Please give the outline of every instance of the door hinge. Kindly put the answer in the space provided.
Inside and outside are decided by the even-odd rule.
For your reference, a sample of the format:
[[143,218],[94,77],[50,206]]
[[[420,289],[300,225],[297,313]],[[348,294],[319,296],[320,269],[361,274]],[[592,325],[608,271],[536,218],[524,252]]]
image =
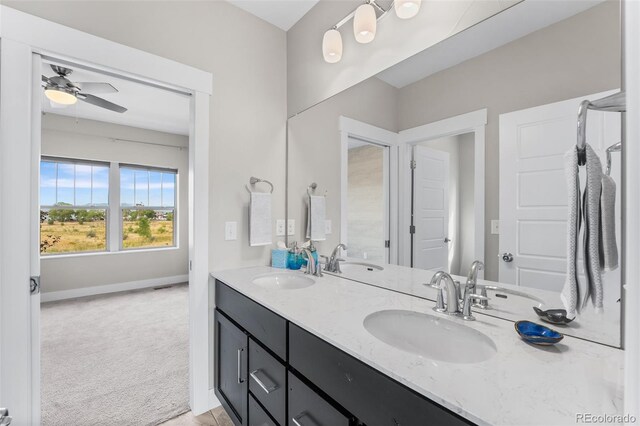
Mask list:
[[416,169],[417,164],[415,160],[411,160],[410,163],[410,168],[412,169]]
[[390,248],[390,240],[385,240],[385,248]]
[[189,271],[192,271],[192,262],[190,259],[189,264]]
[[412,225],[408,228],[410,228],[409,230],[410,234],[415,234],[416,229],[414,225]]
[[40,293],[40,286],[41,288],[40,281],[40,276],[31,276],[30,279],[30,294],[33,295]]

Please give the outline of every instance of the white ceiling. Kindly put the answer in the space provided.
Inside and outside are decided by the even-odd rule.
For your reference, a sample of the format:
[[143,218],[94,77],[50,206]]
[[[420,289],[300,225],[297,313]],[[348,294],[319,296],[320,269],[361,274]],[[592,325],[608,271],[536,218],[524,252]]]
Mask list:
[[[118,113],[80,101],[73,105],[65,107],[55,106],[42,94],[42,107],[44,112],[105,122],[183,135],[189,135],[189,113],[190,101],[188,96],[159,88],[71,66],[63,65],[74,70],[68,78],[73,82],[108,82],[118,89],[117,93],[95,95],[129,109],[123,113]],[[50,77],[57,75],[51,69],[49,64],[43,62],[43,75]]]
[[579,1],[571,0],[555,1],[539,0],[525,0],[498,14],[429,48],[378,74],[378,78],[396,87],[400,88],[487,52],[552,24],[568,18],[603,2],[605,0],[583,0]]
[[319,0],[226,0],[230,3],[270,23],[285,31],[287,31],[311,9]]

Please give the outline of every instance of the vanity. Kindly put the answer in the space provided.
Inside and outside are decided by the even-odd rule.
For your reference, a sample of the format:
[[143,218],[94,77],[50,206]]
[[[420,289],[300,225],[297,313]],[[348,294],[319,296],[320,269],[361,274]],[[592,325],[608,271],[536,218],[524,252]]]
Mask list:
[[[326,274],[322,277],[310,277],[302,273],[263,267],[252,267],[214,273],[216,307],[213,315],[215,348],[215,393],[236,425],[450,425],[575,424],[576,414],[584,412],[619,413],[622,399],[623,354],[620,350],[568,337],[557,346],[542,349],[522,342],[513,330],[513,322],[481,315],[473,323],[435,313],[431,301]],[[384,331],[385,323],[395,332],[395,337]]]

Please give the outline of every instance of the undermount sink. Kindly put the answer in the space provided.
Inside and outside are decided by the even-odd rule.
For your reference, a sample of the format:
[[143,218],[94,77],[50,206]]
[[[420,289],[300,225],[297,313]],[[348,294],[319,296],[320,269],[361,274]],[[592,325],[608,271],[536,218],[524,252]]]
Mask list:
[[474,329],[447,319],[427,314],[402,310],[385,310],[372,313],[365,318],[363,323],[366,330],[375,337],[385,343],[401,350],[422,356],[433,360],[461,364],[469,364],[482,362],[491,358],[497,351],[495,343],[486,335]]
[[343,273],[348,272],[354,271],[375,272],[379,272],[385,269],[380,266],[373,264],[362,262],[357,262],[347,261],[340,263],[340,268]]
[[292,273],[274,273],[270,274],[267,274],[256,277],[252,280],[253,283],[262,287],[272,289],[279,289],[288,290],[305,288],[315,284],[315,280],[300,274]]

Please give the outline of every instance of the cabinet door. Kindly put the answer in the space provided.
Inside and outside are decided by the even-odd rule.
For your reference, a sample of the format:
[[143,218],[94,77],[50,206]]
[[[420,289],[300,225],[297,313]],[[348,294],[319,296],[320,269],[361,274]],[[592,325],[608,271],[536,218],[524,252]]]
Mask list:
[[245,332],[236,326],[217,310],[214,317],[215,329],[215,346],[216,350],[215,365],[215,392],[236,426],[247,424],[247,415],[248,387],[247,383],[248,359],[248,337]]

